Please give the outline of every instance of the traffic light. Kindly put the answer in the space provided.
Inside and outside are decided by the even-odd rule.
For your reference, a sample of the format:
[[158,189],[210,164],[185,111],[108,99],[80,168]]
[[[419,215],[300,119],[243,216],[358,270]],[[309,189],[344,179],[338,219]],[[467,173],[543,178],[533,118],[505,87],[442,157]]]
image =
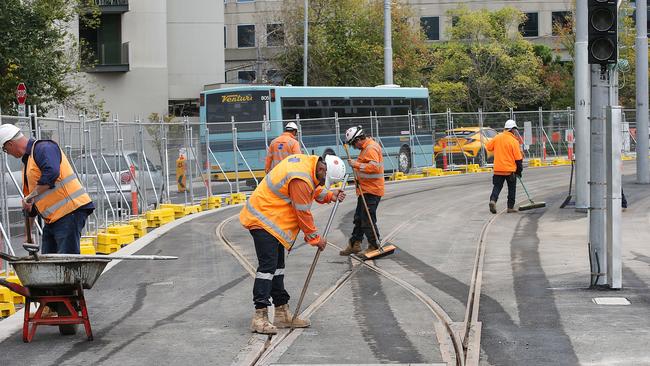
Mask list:
[[615,64],[617,60],[617,0],[588,0],[588,22],[589,26],[588,37],[588,64]]

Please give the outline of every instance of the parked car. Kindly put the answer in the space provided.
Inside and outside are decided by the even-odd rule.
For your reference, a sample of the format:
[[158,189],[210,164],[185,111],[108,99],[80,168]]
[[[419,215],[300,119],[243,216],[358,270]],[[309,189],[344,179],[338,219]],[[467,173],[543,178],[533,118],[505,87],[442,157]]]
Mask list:
[[[482,128],[482,142],[479,133],[480,127],[462,127],[445,131],[446,136],[439,138],[433,148],[434,152],[434,158],[438,167],[441,167],[443,163],[443,155],[448,154],[448,164],[479,164],[481,163],[481,150],[485,152],[486,162],[492,163],[493,159],[493,153],[485,150],[485,144],[497,135],[497,131],[491,128]],[[443,149],[443,144],[447,146]]]

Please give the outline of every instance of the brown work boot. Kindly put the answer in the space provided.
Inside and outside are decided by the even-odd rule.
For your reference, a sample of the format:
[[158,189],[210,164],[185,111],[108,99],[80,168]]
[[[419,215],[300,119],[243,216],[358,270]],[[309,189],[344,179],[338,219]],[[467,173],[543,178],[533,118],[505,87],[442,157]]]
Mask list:
[[496,208],[496,202],[494,201],[490,201],[489,204],[489,209],[491,213],[495,214],[497,213]]
[[289,309],[288,303],[283,305],[275,307],[274,319],[274,323],[277,328],[305,328],[310,326],[310,320],[304,320],[298,317],[293,321],[293,326],[292,323],[293,315]]
[[268,316],[268,311],[267,307],[262,309],[256,309],[254,316],[251,322],[251,328],[250,326],[251,331],[256,333],[263,334],[277,334],[277,328],[269,321]]
[[516,208],[508,208],[507,211],[507,213],[516,213],[520,211]]
[[348,246],[343,250],[338,253],[342,256],[347,256],[351,254],[356,254],[360,252],[361,250],[361,241],[356,241],[350,238]]

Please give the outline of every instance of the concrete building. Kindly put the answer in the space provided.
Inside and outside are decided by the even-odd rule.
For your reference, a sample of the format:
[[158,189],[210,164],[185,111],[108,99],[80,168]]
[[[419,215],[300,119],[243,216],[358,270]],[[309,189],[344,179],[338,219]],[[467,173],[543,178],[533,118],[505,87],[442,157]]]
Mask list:
[[137,114],[143,118],[152,113],[198,116],[198,97],[205,84],[224,81],[224,2],[211,0],[195,0],[190,3],[176,0],[95,0],[101,11],[101,26],[92,30],[76,23],[79,36],[93,53],[97,63],[86,70],[88,78],[96,85],[96,97],[105,102],[104,109],[112,113],[119,113],[121,119],[130,119]]
[[[279,0],[225,0],[225,47],[226,83],[281,83],[282,79],[278,74],[271,60],[282,45],[284,39],[281,33],[282,27],[279,22],[283,1]],[[536,1],[528,0],[451,1],[447,0],[404,0],[413,9],[414,17],[411,21],[422,26],[426,37],[431,43],[447,39],[446,30],[453,22],[447,12],[462,5],[466,6],[470,9],[498,9],[505,6],[517,7],[529,17],[520,30],[524,36],[532,41],[545,44],[553,48],[557,47],[557,39],[553,31],[553,22],[565,22],[573,6],[573,0]]]

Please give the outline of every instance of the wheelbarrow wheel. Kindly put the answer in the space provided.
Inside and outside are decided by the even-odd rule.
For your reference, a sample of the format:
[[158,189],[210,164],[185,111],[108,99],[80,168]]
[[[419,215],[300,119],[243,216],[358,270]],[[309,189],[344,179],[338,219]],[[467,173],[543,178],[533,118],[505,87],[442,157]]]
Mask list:
[[[62,335],[75,335],[77,331],[77,324],[64,324],[58,326],[59,328],[59,333]],[[61,316],[66,316],[71,315],[69,311],[65,305],[63,304],[57,304],[57,314]]]

